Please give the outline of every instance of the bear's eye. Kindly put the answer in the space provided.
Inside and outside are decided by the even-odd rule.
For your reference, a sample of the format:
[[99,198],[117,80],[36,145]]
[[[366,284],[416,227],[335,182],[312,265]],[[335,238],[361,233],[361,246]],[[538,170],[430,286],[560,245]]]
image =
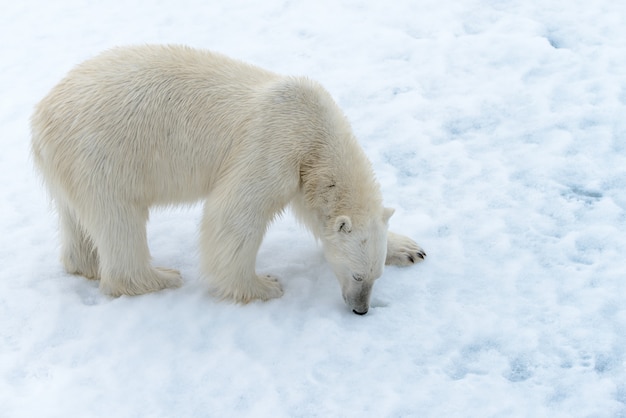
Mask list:
[[352,275],[354,276],[352,276],[354,280],[358,282],[362,282],[363,281],[363,277],[362,275],[354,274]]

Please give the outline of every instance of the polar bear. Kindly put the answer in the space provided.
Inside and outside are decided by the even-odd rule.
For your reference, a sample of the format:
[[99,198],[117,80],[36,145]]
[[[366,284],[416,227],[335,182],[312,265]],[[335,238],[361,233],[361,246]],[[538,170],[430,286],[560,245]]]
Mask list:
[[33,157],[58,211],[63,263],[68,272],[100,280],[100,290],[113,296],[142,294],[182,285],[181,275],[176,270],[151,266],[145,226],[151,206],[181,204],[205,199],[200,235],[201,268],[216,296],[243,303],[280,297],[284,293],[276,277],[255,273],[256,255],[268,225],[288,204],[323,246],[324,253],[340,283],[345,302],[356,314],[367,314],[373,282],[382,275],[384,264],[409,265],[424,259],[426,253],[411,239],[388,231],[388,221],[394,210],[383,208],[381,192],[371,166],[340,109],[321,86],[306,78],[286,77],[210,52],[182,46],[151,45],[114,48],[75,67],[37,106],[31,120]]

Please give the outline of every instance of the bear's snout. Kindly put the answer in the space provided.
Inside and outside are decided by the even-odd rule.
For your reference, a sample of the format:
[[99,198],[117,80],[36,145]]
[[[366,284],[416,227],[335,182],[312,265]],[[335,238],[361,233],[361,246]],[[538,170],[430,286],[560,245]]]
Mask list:
[[343,296],[345,302],[354,314],[361,315],[361,316],[367,314],[369,310],[369,302],[371,294],[372,286],[373,285],[366,283],[361,284],[361,289],[357,289],[357,290],[350,293],[344,293]]

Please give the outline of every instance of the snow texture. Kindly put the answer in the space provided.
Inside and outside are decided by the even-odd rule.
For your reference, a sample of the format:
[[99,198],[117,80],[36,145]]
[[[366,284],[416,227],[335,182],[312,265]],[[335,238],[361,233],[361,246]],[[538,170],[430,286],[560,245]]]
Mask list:
[[[88,2],[85,0],[3,2],[0,18],[0,122],[0,416],[5,417],[352,417],[626,417],[626,34],[626,2],[611,0],[427,0],[294,2],[283,0]],[[428,252],[427,262],[409,269],[389,268],[375,286],[370,314],[356,317],[344,306],[338,285],[313,238],[287,214],[271,227],[258,257],[258,269],[279,275],[286,291],[282,299],[242,306],[219,302],[208,295],[200,279],[196,239],[201,207],[153,211],[148,234],[155,264],[180,269],[186,281],[182,288],[138,297],[107,298],[99,293],[96,282],[64,273],[59,261],[56,219],[29,156],[29,118],[35,103],[75,64],[111,46],[144,43],[180,43],[214,50],[282,73],[309,76],[325,85],[346,113],[375,168],[388,205],[396,208],[391,228],[415,238]]]

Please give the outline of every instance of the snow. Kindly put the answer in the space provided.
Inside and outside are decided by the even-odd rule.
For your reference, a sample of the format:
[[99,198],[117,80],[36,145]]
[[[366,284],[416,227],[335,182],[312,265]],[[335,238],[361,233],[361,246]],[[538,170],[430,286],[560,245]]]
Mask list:
[[[0,164],[0,417],[167,417],[236,416],[271,417],[349,416],[384,417],[626,417],[626,53],[626,3],[608,0],[409,1],[373,2],[350,0],[306,2],[236,0],[224,3],[186,0],[86,2],[82,0],[4,2],[0,16],[0,117],[3,143]],[[180,43],[214,50],[283,73],[309,76],[324,84],[347,114],[376,171],[388,205],[397,209],[391,220],[392,229],[415,238],[428,252],[427,262],[407,269],[389,268],[375,287],[371,312],[362,318],[350,313],[342,302],[339,287],[313,238],[287,215],[273,224],[259,253],[258,269],[281,276],[286,294],[279,300],[240,306],[211,299],[199,277],[196,239],[201,207],[154,211],[148,229],[154,263],[182,270],[184,287],[139,297],[110,298],[99,294],[96,282],[65,274],[59,262],[56,219],[30,161],[28,119],[36,102],[75,64],[111,46],[138,43]]]

